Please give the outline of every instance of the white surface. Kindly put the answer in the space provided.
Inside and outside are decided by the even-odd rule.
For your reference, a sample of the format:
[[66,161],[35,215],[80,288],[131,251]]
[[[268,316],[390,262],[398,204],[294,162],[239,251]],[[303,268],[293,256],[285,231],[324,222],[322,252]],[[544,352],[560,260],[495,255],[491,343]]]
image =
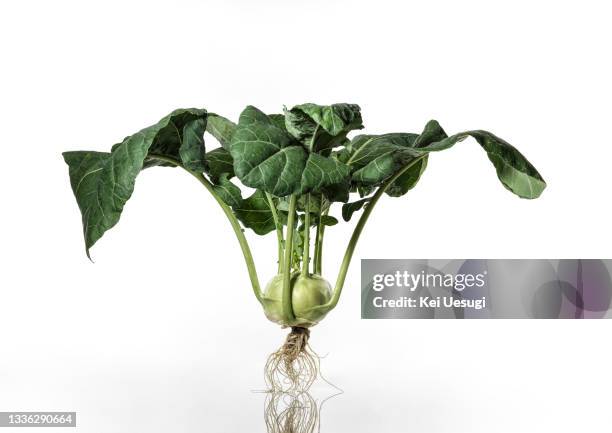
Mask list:
[[[272,112],[304,101],[360,103],[367,132],[419,131],[428,119],[436,117],[449,133],[469,128],[487,128],[518,146],[549,181],[549,188],[539,201],[518,200],[499,185],[487,158],[473,141],[434,156],[418,188],[402,199],[387,199],[376,209],[361,241],[339,307],[313,333],[312,344],[320,353],[329,353],[323,364],[326,375],[346,393],[328,403],[323,413],[323,432],[609,432],[611,321],[359,321],[359,258],[526,258],[611,257],[610,200],[612,147],[609,136],[612,64],[608,49],[612,34],[608,1],[550,2],[431,1],[409,2],[311,1],[306,5],[283,1],[68,2],[60,1],[4,2],[0,7],[2,155],[2,208],[0,230],[0,410],[76,410],[80,433],[263,431],[262,396],[249,391],[261,387],[264,358],[281,343],[285,333],[266,321],[250,290],[237,245],[221,212],[196,182],[174,169],[154,169],[142,174],[120,222],[93,248],[94,265],[84,257],[79,216],[60,151],[83,149],[102,150],[178,107],[202,106],[235,119],[247,103]],[[334,280],[349,229],[338,227],[330,230],[325,258],[326,276]],[[274,235],[253,244],[263,282],[273,273]]]

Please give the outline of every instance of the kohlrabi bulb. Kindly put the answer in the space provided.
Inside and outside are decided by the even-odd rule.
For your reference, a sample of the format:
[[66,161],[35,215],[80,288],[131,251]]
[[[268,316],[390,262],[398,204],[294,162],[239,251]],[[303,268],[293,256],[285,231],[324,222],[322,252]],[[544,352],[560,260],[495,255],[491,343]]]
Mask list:
[[295,318],[293,321],[288,321],[287,314],[283,309],[282,301],[283,285],[283,275],[277,275],[269,282],[264,291],[263,300],[264,310],[267,318],[272,321],[280,324],[284,326],[297,326],[306,327],[313,326],[323,319],[329,310],[322,308],[317,308],[325,305],[331,300],[332,294],[331,285],[325,279],[318,275],[302,276],[298,271],[291,275],[290,281],[292,296],[292,307]]

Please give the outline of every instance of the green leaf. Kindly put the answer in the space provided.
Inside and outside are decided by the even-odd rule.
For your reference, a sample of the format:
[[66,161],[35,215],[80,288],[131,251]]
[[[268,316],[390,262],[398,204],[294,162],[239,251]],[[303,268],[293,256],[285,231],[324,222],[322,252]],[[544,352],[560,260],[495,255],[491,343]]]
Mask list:
[[229,175],[224,172],[218,180],[218,182],[213,185],[213,190],[220,196],[223,201],[231,207],[235,207],[237,208],[241,206],[243,200],[242,198],[240,189],[229,180]]
[[272,123],[280,129],[284,131],[286,131],[285,120],[285,115],[283,114],[270,114],[269,117]]
[[297,204],[297,210],[300,211],[305,212],[307,207],[308,207],[311,214],[318,214],[329,207],[328,201],[320,194],[316,194],[312,193],[310,196],[310,203],[308,203],[308,195],[303,195],[298,197]]
[[349,167],[333,158],[325,157],[315,153],[309,153],[304,171],[302,173],[300,193],[303,194],[310,191],[318,191],[324,187],[337,184],[342,182],[350,176]]
[[361,198],[365,197],[369,195],[373,192],[375,188],[372,186],[357,185],[354,192],[357,192]]
[[180,159],[185,167],[190,170],[202,172],[205,168],[205,149],[203,136],[206,129],[207,122],[205,118],[199,118],[185,124],[183,128],[182,143],[179,148],[179,153]]
[[235,214],[245,227],[252,229],[257,235],[264,235],[276,229],[273,215],[264,192],[258,190],[251,196],[243,200],[241,204],[233,208]]
[[[393,133],[381,135],[364,135],[355,137],[347,153],[342,156],[350,166],[356,169],[353,175],[353,179],[356,183],[356,188],[362,197],[369,194],[374,186],[378,185],[401,169],[415,158],[423,154],[414,150],[415,147],[427,145],[436,140],[444,139],[448,136],[436,121],[429,121],[421,135],[410,133]],[[390,186],[386,191],[388,195],[396,197],[401,196],[416,185],[427,165],[427,157],[413,166]]]
[[435,120],[430,120],[425,126],[423,131],[416,139],[412,145],[412,147],[419,148],[426,146],[430,144],[444,139],[448,137],[448,136],[439,123]]
[[345,163],[353,168],[358,169],[363,168],[378,158],[385,155],[412,147],[419,136],[418,134],[408,133],[390,133],[381,135],[360,135],[353,138],[350,147],[350,151],[346,152],[342,157],[346,159]]
[[335,104],[328,106],[323,106],[309,103],[296,106],[289,110],[285,110],[285,122],[287,131],[307,148],[310,152],[320,152],[343,144],[347,134],[352,130],[363,128],[359,105],[352,104]]
[[342,218],[348,222],[351,218],[354,213],[360,210],[369,202],[371,198],[369,197],[353,202],[347,203],[342,206]]
[[402,165],[397,159],[395,154],[391,152],[384,154],[371,161],[371,163],[353,173],[352,178],[353,181],[361,185],[370,186],[378,185],[395,173]]
[[234,160],[234,170],[239,179],[247,186],[263,190],[279,197],[288,195],[299,189],[302,172],[306,164],[307,156],[303,148],[296,146],[294,140],[288,134],[273,123],[268,116],[254,107],[249,106],[241,113],[238,126],[233,136],[230,148],[230,152]]
[[[347,151],[339,157],[354,169],[351,180],[359,187],[375,186],[380,184],[416,159],[431,152],[445,150],[468,137],[473,137],[487,153],[496,170],[499,179],[505,187],[520,197],[533,199],[538,197],[547,186],[539,173],[518,150],[505,141],[489,132],[480,130],[464,132],[448,137],[437,121],[431,120],[425,127],[423,132],[418,136],[411,134],[388,134],[377,136],[356,136]],[[388,188],[387,194],[394,196],[402,195],[415,185],[426,167],[426,160],[424,159],[413,166]]]
[[286,130],[295,138],[299,141],[305,144],[311,140],[317,128],[317,124],[307,115],[300,110],[293,109],[291,110],[285,110],[285,119]]
[[[444,139],[448,136],[436,121],[429,121],[421,135],[410,133],[392,133],[380,135],[363,135],[355,137],[350,145],[340,157],[355,170],[352,177],[357,184],[361,196],[369,194],[367,192],[362,194],[361,189],[370,190],[372,186],[378,185],[421,154],[413,148],[426,145],[436,140]],[[392,196],[400,196],[416,185],[427,165],[427,161],[423,160],[412,167],[390,186],[386,193]]]
[[[318,214],[324,210],[329,208],[329,203],[327,199],[319,194],[311,194],[310,206],[309,208],[311,214]],[[296,205],[296,211],[301,212],[305,212],[307,201],[307,195],[302,195],[298,197]],[[287,212],[289,209],[289,197],[278,198],[277,209],[280,211]]]
[[[195,170],[200,171],[204,165],[205,151],[203,136],[206,126],[207,114],[205,110],[195,109],[178,109],[162,119],[156,124],[142,130],[136,134],[145,134],[145,146],[149,146],[148,153],[171,157],[180,160],[187,168],[191,167]],[[123,145],[131,137],[127,137],[122,142],[113,146],[112,153],[117,148]],[[166,163],[157,161],[157,165],[169,165]],[[183,154],[188,159],[183,159]],[[200,133],[200,139],[197,138]]]
[[321,217],[321,221],[323,225],[328,226],[333,226],[337,224],[338,224],[338,220],[335,217],[327,215],[322,215]]
[[205,158],[206,167],[205,171],[210,177],[213,182],[216,182],[220,178],[222,174],[228,174],[228,178],[234,177],[233,159],[228,151],[223,148],[218,148],[206,153]]
[[540,196],[546,187],[546,183],[534,166],[514,147],[502,139],[489,132],[481,130],[463,132],[435,142],[419,147],[419,151],[425,151],[429,152],[445,150],[468,137],[473,137],[486,152],[489,159],[495,167],[498,178],[506,188],[521,198],[534,199]]
[[241,182],[247,186],[268,192],[278,197],[282,197],[295,193],[303,194],[310,191],[316,191],[328,185],[340,182],[349,176],[348,167],[334,159],[308,152],[285,131],[275,124],[270,117],[254,107],[249,106],[241,114],[238,126],[232,140],[230,152],[234,160],[234,170]]
[[405,194],[415,186],[416,186],[427,166],[428,156],[413,165],[388,187],[385,193],[392,197],[399,197]]
[[[321,215],[320,218],[322,224],[326,226],[333,226],[338,224],[338,220],[334,217],[329,215]],[[319,222],[319,214],[312,214],[310,220],[310,227],[316,227]],[[298,215],[299,220],[301,224],[301,230],[303,230],[305,222],[305,214],[302,213]],[[286,225],[286,220],[283,224]]]
[[[308,133],[312,135],[315,126],[321,126],[330,136],[335,136],[343,132],[363,128],[359,105],[353,104],[342,103],[325,106],[309,103],[294,106],[289,112],[292,116],[290,119],[286,118],[287,130],[297,138],[302,137],[304,133]],[[297,119],[292,117],[297,115]]]
[[346,163],[356,169],[352,175],[352,180],[361,186],[372,186],[379,185],[412,160],[421,156],[422,152],[416,150],[412,147],[418,136],[414,134],[404,133],[393,133],[376,136],[364,136],[356,137],[352,144],[353,152]]
[[305,242],[304,235],[304,224],[300,224],[294,232],[292,245],[293,247],[293,266],[295,270],[300,270],[300,262],[303,256]]
[[[204,143],[197,137],[206,123],[206,111],[198,109],[183,109],[174,111],[156,124],[142,130],[126,138],[120,143],[115,145],[110,153],[80,151],[63,153],[64,159],[68,165],[71,185],[82,215],[83,228],[86,250],[88,257],[90,248],[102,237],[104,233],[118,222],[125,204],[132,194],[136,177],[143,168],[145,159],[153,154],[180,160],[183,164],[198,168],[203,161],[198,159],[197,155],[204,155]],[[157,160],[150,159],[149,166],[160,164]]]
[[340,182],[329,185],[321,189],[323,195],[331,202],[341,202],[345,203],[349,201],[350,186],[350,182],[348,178]]
[[208,121],[206,127],[206,131],[212,135],[217,139],[224,149],[229,150],[231,138],[236,128],[236,124],[222,116],[213,113],[209,113],[208,117]]

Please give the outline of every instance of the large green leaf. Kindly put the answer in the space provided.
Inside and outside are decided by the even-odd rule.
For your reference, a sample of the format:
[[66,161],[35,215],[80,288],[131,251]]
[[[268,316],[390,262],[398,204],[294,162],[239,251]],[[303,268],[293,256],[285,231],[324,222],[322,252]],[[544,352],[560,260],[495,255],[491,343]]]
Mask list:
[[[391,133],[380,135],[361,135],[354,138],[349,146],[338,154],[340,159],[350,165],[353,172],[352,176],[357,189],[370,189],[374,186],[378,185],[401,169],[415,158],[421,156],[421,152],[417,152],[413,149],[420,145],[426,145],[435,140],[446,138],[446,134],[437,122],[433,121],[428,123],[421,134],[407,133]],[[388,188],[387,193],[392,196],[401,196],[416,185],[427,165],[426,158],[413,166]]]
[[389,133],[381,135],[359,135],[354,137],[347,149],[340,152],[340,159],[353,169],[359,169],[366,166],[377,158],[393,152],[401,151],[401,150],[412,147],[419,136],[418,134],[408,133]]
[[234,161],[234,171],[244,185],[268,192],[278,197],[282,197],[294,193],[303,194],[310,191],[316,191],[326,186],[341,182],[349,176],[349,168],[335,159],[307,152],[305,148],[268,116],[256,108],[249,105],[242,113],[236,130],[232,139],[230,151]]
[[318,152],[338,146],[344,143],[347,133],[353,130],[363,128],[359,105],[353,104],[335,104],[326,106],[308,103],[296,106],[289,110],[285,110],[285,123],[288,132],[304,145],[309,151]]
[[413,159],[421,156],[422,152],[417,151],[412,147],[419,135],[407,133],[392,133],[376,136],[360,136],[355,138],[352,143],[352,153],[345,163],[353,168],[352,178],[358,185],[367,186],[379,185]]
[[[393,197],[399,197],[404,195],[416,185],[427,167],[428,159],[427,155],[410,167],[385,190],[386,194]],[[448,136],[437,121],[429,121],[426,125],[422,133],[412,142],[411,147],[415,147],[424,146],[434,141],[443,139]]]
[[252,229],[257,235],[264,235],[276,229],[273,215],[264,192],[258,190],[249,197],[243,200],[240,205],[233,208],[235,214],[245,227]]
[[505,187],[520,197],[532,199],[538,197],[547,185],[537,171],[521,153],[508,143],[489,132],[480,130],[463,132],[449,137],[435,120],[428,122],[421,134],[387,134],[376,136],[358,136],[352,141],[350,146],[339,154],[339,158],[352,168],[352,183],[358,187],[377,186],[418,158],[426,156],[411,167],[387,189],[387,194],[394,196],[403,195],[417,183],[427,164],[426,155],[431,152],[445,150],[468,137],[473,137],[483,147],[496,170],[499,179]]
[[303,194],[310,191],[319,191],[324,187],[340,183],[349,177],[349,167],[333,158],[325,157],[315,153],[309,153],[304,171],[302,172],[300,194]]
[[285,116],[284,114],[270,114],[268,116],[273,124],[284,131],[286,131],[286,127]]
[[268,116],[256,108],[249,105],[241,114],[238,125],[231,142],[230,151],[234,161],[234,170],[239,179],[247,186],[263,190],[278,196],[286,196],[299,189],[301,175],[306,164],[307,155],[303,148],[297,146],[291,136],[274,124]]
[[486,152],[489,159],[495,167],[498,178],[506,188],[521,198],[534,199],[540,196],[546,186],[546,183],[534,166],[514,147],[502,139],[489,132],[481,130],[473,130],[460,133],[419,147],[418,150],[428,152],[445,150],[468,137],[473,137]]
[[[159,155],[180,160],[187,168],[198,169],[203,168],[205,151],[202,137],[206,124],[206,111],[199,109],[183,109],[174,111],[156,124],[146,128],[128,137],[113,147],[111,153],[80,151],[63,153],[64,159],[68,165],[71,185],[82,215],[83,228],[87,255],[90,249],[103,234],[117,223],[125,204],[132,194],[136,177],[143,168],[148,156]],[[149,158],[149,166],[157,164],[158,160]]]

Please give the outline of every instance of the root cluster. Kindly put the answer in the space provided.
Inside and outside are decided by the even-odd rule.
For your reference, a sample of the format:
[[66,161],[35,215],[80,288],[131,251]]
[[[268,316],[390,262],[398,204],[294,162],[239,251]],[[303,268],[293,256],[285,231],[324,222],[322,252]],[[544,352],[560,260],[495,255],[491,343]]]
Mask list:
[[[320,413],[323,404],[329,399],[343,392],[323,377],[320,372],[320,358],[308,345],[310,333],[307,328],[293,327],[281,348],[269,356],[265,366],[265,379],[268,390],[266,399],[264,415],[268,433],[314,433],[320,431]],[[317,377],[321,379],[339,392],[330,396],[319,402],[308,392]]]
[[265,366],[265,380],[270,392],[278,392],[294,394],[307,392],[317,377],[319,369],[319,358],[310,348],[308,344],[310,333],[307,328],[297,327],[292,327],[282,347],[278,350],[270,355]]
[[314,398],[307,392],[317,377],[319,369],[319,357],[310,349],[308,344],[310,333],[307,328],[293,327],[280,349],[270,355],[265,365],[265,378],[268,389],[264,414],[268,433],[313,433],[319,429],[319,408]]

